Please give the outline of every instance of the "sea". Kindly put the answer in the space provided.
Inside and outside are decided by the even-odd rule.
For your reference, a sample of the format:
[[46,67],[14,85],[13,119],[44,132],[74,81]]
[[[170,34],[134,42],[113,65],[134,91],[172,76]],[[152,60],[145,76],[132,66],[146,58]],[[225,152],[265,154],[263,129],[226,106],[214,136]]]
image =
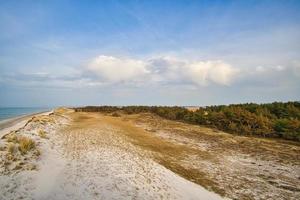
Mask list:
[[24,115],[31,114],[39,112],[47,111],[51,110],[51,108],[41,107],[0,107],[0,121],[7,119],[16,117]]

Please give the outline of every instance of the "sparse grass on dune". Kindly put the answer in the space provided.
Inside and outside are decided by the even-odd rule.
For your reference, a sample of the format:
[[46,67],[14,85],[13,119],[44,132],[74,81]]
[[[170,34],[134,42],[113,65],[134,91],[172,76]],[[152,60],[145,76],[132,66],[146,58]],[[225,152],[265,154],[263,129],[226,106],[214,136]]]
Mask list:
[[39,130],[38,133],[38,135],[42,138],[47,139],[48,138],[46,133],[47,132],[43,130]]
[[7,138],[7,142],[16,143],[18,142],[18,139],[16,134],[14,133],[16,132],[12,132],[5,136],[6,140]]
[[34,140],[28,136],[22,135],[13,131],[5,136],[3,139],[5,140],[4,143],[4,151],[2,155],[2,164],[0,161],[0,167],[3,167],[3,173],[5,174],[9,174],[14,172],[12,171],[28,170],[32,170],[37,169],[35,165],[32,161],[40,156],[40,152]]
[[42,115],[38,114],[28,118],[27,122],[22,127],[10,132],[6,133],[1,137],[0,146],[0,175],[3,174],[9,175],[10,174],[18,173],[25,170],[33,170],[37,169],[37,162],[40,157],[41,153],[41,149],[42,145],[47,145],[48,141],[42,139],[49,139],[50,133],[53,127],[57,127],[61,122],[62,118],[66,118],[68,117],[54,115],[52,112],[52,115]]
[[14,143],[10,143],[8,146],[8,151],[10,154],[14,154],[16,150],[16,145]]
[[191,124],[202,125],[224,131],[232,134],[250,136],[274,138],[279,138],[300,142],[300,103],[296,101],[294,102],[285,102],[287,103],[276,102],[268,104],[238,104],[225,106],[223,105],[218,106],[200,107],[197,109],[189,109],[177,106],[170,107],[166,106],[126,106],[122,107],[114,106],[90,106],[75,108],[75,112],[100,112],[110,114],[108,113],[120,112],[127,114],[152,113],[166,119],[179,121]]
[[67,113],[73,112],[74,110],[69,108],[59,107],[61,108],[57,108],[52,112],[57,115],[61,115]]
[[25,154],[29,151],[35,148],[36,146],[35,141],[31,139],[23,136],[19,138],[19,152],[20,150],[21,154]]
[[50,117],[47,115],[43,115],[39,116],[34,116],[30,122],[37,122],[42,124],[49,123],[55,123],[54,119]]
[[17,149],[15,148],[16,146],[19,148],[17,148],[20,152],[20,153],[24,155],[25,154],[29,151],[36,148],[36,145],[34,140],[28,137],[24,136],[17,136],[16,133],[12,132],[5,137],[8,143],[8,151],[12,154]]
[[103,116],[101,120],[120,128],[125,135],[130,139],[133,144],[142,148],[152,153],[156,161],[172,171],[190,180],[203,186],[208,189],[213,190],[217,192],[222,195],[225,195],[224,190],[216,186],[218,183],[213,181],[203,172],[191,169],[187,169],[180,165],[179,161],[184,159],[184,157],[188,155],[192,155],[196,154],[206,160],[215,160],[214,156],[210,153],[205,151],[197,151],[185,145],[179,145],[169,141],[163,140],[155,135],[148,132],[140,128],[135,126],[129,122],[123,121],[122,118],[118,118],[107,116]]
[[212,183],[212,181],[208,178],[206,174],[195,171],[197,170],[186,169],[179,164],[178,165],[178,161],[183,160],[186,155],[190,155],[197,154],[203,158],[208,160],[212,160],[215,158],[209,152],[199,151],[196,152],[195,150],[184,145],[178,145],[168,141],[160,138],[140,128],[135,126],[129,122],[124,121],[122,117],[105,116],[97,113],[76,113],[72,114],[74,122],[74,127],[81,128],[88,127],[90,128],[94,126],[98,123],[107,123],[115,127],[119,127],[120,133],[127,136],[133,144],[151,153],[156,161],[164,166],[180,175],[209,189],[212,189],[220,194],[224,194],[224,191],[214,186],[218,183]]
[[[286,181],[294,187],[296,179],[291,178],[293,173],[286,174],[287,178],[273,174],[273,171],[279,172],[281,167],[285,165],[289,166],[298,165],[297,159],[299,150],[298,143],[285,140],[278,140],[262,138],[237,136],[218,131],[208,128],[164,119],[152,114],[141,114],[129,115],[123,114],[119,117],[114,117],[110,114],[84,113],[74,113],[74,122],[82,128],[87,127],[91,128],[97,123],[109,124],[114,127],[118,127],[116,133],[126,136],[134,145],[151,153],[153,159],[165,167],[187,179],[201,185],[207,189],[212,190],[224,196],[231,197],[241,197],[238,199],[249,199],[251,195],[243,192],[243,188],[249,189],[258,184],[261,188],[252,192],[256,194],[262,193],[264,194],[269,192],[272,186],[266,185],[260,183],[259,171],[257,167],[266,167],[271,172],[266,172],[269,181],[275,180],[279,182]],[[275,195],[288,195],[289,189],[282,191],[277,190]],[[235,171],[246,174],[244,178],[237,176]],[[264,164],[270,162],[275,166],[268,166]],[[228,184],[231,179],[235,179],[235,183]],[[245,166],[245,169],[239,169],[240,165]],[[235,161],[230,159],[238,159]]]

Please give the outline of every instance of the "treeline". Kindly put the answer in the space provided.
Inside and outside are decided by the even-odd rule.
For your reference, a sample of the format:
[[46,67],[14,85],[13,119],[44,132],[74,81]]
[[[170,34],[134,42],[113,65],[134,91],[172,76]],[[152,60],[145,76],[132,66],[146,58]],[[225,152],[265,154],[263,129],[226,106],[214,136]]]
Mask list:
[[300,102],[289,102],[285,103],[277,102],[266,104],[255,104],[253,103],[215,106],[201,107],[195,111],[191,111],[183,107],[149,106],[127,106],[123,107],[109,106],[90,106],[78,108],[75,108],[76,111],[95,112],[107,112],[105,113],[123,112],[127,114],[131,114],[145,112],[149,112],[154,113],[164,118],[172,120],[177,120],[200,125],[204,125],[231,133],[242,135],[254,135],[264,137],[275,137],[293,140],[300,141]]

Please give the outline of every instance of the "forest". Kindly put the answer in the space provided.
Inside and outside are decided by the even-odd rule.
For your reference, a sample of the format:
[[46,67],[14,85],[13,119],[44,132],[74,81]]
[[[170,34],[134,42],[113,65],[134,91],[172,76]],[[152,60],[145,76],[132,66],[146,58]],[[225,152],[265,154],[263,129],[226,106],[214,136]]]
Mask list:
[[265,137],[281,138],[296,141],[300,141],[300,104],[299,100],[294,102],[278,102],[262,104],[249,103],[243,104],[222,105],[201,107],[194,111],[189,110],[185,107],[173,106],[172,107],[166,106],[90,106],[74,108],[76,112],[102,112],[115,114],[119,112],[127,114],[135,114],[145,112],[149,112],[170,120],[176,120],[188,123],[207,126],[208,127],[215,128],[229,133],[241,135]]

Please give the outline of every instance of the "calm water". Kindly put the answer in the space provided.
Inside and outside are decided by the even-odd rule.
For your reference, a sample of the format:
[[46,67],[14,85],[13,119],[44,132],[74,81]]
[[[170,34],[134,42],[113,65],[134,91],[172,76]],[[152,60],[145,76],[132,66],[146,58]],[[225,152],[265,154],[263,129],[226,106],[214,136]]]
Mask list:
[[47,111],[51,109],[52,108],[46,108],[28,107],[17,107],[1,108],[0,106],[0,121],[6,119],[16,117],[22,115],[34,113],[38,112]]

